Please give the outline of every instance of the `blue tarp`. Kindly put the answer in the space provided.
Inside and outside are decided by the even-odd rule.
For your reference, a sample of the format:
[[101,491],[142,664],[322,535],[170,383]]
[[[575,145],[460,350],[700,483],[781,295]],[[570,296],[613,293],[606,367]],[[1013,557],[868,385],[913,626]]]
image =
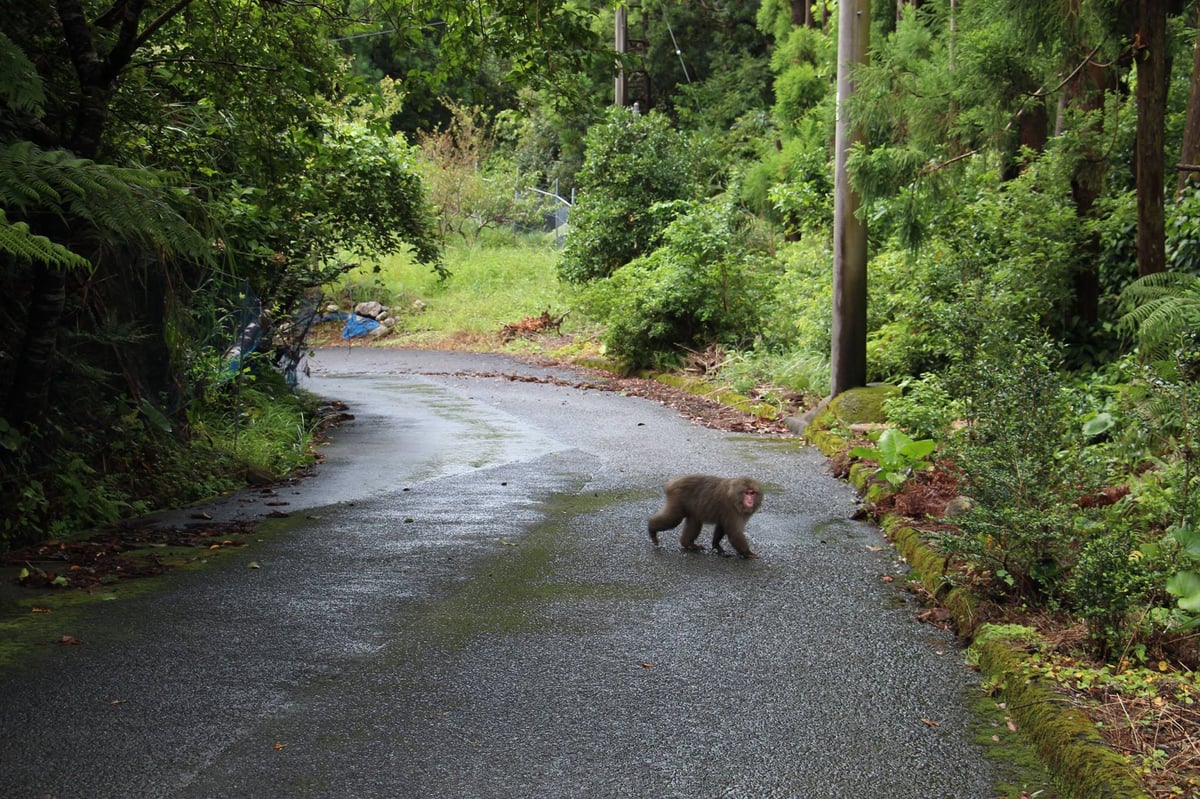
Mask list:
[[345,340],[349,340],[369,334],[371,331],[379,327],[379,322],[373,319],[355,314],[350,314],[342,331],[341,337]]

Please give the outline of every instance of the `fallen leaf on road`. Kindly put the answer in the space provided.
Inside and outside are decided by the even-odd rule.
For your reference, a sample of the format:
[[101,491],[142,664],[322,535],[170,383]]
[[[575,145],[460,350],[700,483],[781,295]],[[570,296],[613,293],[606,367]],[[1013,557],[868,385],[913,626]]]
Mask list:
[[49,614],[53,612],[51,608],[46,607],[42,606],[34,606],[31,608],[31,612],[37,614]]
[[287,744],[283,743],[278,743],[278,742],[273,745],[273,750],[279,751],[286,748]]
[[62,635],[59,640],[59,643],[65,645],[81,645],[82,641],[72,636],[68,635]]
[[642,662],[640,667],[647,669],[656,667],[656,664],[651,662]]
[[932,728],[940,728],[940,723],[926,718],[922,718],[921,721],[924,724]]
[[248,564],[248,568],[253,569],[261,569],[260,565],[255,561],[253,561]]

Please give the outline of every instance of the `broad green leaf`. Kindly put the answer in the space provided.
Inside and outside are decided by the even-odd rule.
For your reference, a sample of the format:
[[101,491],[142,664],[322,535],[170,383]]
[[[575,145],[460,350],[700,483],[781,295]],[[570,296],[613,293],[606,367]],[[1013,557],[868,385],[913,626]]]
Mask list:
[[1167,580],[1166,587],[1167,591],[1178,598],[1178,607],[1191,612],[1200,612],[1200,574],[1192,571],[1184,571],[1176,574]]
[[1171,534],[1187,554],[1196,558],[1200,558],[1200,530],[1189,524],[1184,524],[1172,530]]
[[1101,412],[1092,418],[1086,421],[1083,426],[1083,432],[1086,437],[1091,438],[1106,432],[1112,428],[1115,424],[1115,420],[1111,414],[1106,412]]
[[922,460],[932,453],[936,448],[936,444],[933,440],[927,439],[922,439],[918,440],[911,440],[902,448],[901,453],[907,458],[913,461]]

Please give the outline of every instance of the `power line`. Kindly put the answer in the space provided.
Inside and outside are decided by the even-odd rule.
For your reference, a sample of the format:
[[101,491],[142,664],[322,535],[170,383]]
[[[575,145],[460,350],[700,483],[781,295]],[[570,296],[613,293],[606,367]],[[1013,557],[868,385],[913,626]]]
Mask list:
[[691,83],[690,76],[680,48],[677,41],[671,25],[666,15],[665,6],[663,8],[663,19],[667,26],[677,57],[678,57],[686,79],[689,84]]

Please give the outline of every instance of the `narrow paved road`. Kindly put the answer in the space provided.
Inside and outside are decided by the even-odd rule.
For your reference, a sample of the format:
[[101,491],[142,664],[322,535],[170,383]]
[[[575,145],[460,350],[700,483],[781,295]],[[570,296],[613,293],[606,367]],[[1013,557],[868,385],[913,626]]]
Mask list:
[[[93,604],[72,631],[84,645],[46,648],[28,666],[0,672],[0,794],[9,797],[140,797],[619,798],[987,799],[995,796],[992,767],[972,740],[967,704],[976,687],[951,637],[914,621],[915,609],[883,576],[900,570],[875,529],[849,520],[855,497],[828,474],[822,457],[792,440],[727,434],[696,427],[661,405],[611,392],[493,376],[574,376],[487,356],[360,349],[321,351],[307,388],[348,401],[357,420],[336,431],[317,475],[267,501],[257,493],[213,505],[217,517],[258,516],[283,508],[289,518],[263,522],[259,542],[200,571],[178,574],[118,601]],[[747,531],[762,560],[744,561],[651,546],[644,531],[666,477],[687,472],[755,475],[767,485],[766,501]]]

